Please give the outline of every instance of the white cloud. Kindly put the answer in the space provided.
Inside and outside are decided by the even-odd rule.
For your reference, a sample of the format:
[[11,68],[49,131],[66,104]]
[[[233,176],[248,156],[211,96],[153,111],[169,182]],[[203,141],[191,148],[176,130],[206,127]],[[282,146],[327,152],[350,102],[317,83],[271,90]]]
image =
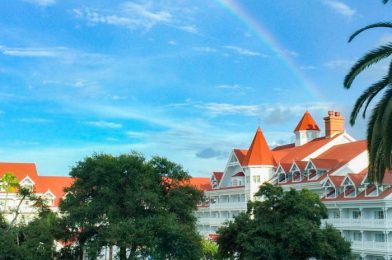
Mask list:
[[351,67],[354,64],[355,60],[341,59],[336,59],[327,62],[323,64],[324,66],[330,69],[347,69]]
[[86,123],[86,124],[102,128],[106,128],[117,129],[122,128],[122,124],[118,123],[116,123],[104,121],[100,120],[102,121],[91,121]]
[[238,47],[239,46],[226,45],[225,48],[230,50],[236,53],[237,54],[245,56],[255,56],[268,57],[268,55],[262,54],[258,52],[249,50],[244,48]]
[[48,6],[52,5],[56,3],[56,0],[24,0],[22,1],[27,2],[33,4],[34,4],[45,7]]
[[34,124],[41,124],[50,123],[51,121],[51,120],[43,118],[21,118],[17,120],[17,121],[25,123]]
[[224,84],[216,86],[217,88],[224,89],[229,89],[236,90],[241,88],[241,86],[237,84],[233,84],[231,85],[227,84]]
[[331,8],[336,12],[342,15],[347,17],[351,17],[355,15],[356,11],[356,10],[353,9],[346,4],[342,2],[333,0],[324,0],[323,3],[327,6]]
[[196,51],[201,52],[213,53],[217,52],[217,49],[205,46],[206,47],[196,47],[192,48]]
[[169,40],[171,41],[168,41],[168,44],[175,46],[177,45],[177,42],[173,40]]
[[60,47],[9,47],[0,45],[0,53],[7,56],[17,57],[24,58],[40,58],[57,59],[61,59],[65,62],[71,63],[69,62],[79,61],[77,62],[84,61],[93,60],[96,62],[99,60],[104,62],[108,58],[104,55],[96,53],[90,53],[81,51],[66,47],[58,46]]
[[299,69],[304,70],[313,70],[317,69],[317,67],[313,65],[304,65],[299,67],[301,68]]
[[160,6],[155,2],[149,1],[144,3],[126,2],[110,10],[91,9],[87,8],[83,9],[74,9],[73,12],[76,17],[86,20],[88,24],[92,25],[103,24],[124,27],[134,30],[137,29],[149,30],[154,27],[159,25],[163,25],[178,29],[189,33],[198,34],[197,27],[189,23],[182,17],[178,17],[182,14],[181,10],[177,10],[171,9],[166,6]]

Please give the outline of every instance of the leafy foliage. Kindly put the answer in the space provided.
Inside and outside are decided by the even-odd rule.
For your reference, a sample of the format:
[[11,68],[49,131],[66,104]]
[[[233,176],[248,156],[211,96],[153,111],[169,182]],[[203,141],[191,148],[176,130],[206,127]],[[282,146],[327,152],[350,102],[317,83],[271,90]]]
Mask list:
[[[371,102],[381,91],[386,91],[381,100],[378,101],[372,112],[368,125],[367,132],[367,136],[369,156],[369,162],[368,173],[370,181],[381,183],[387,170],[391,169],[392,163],[392,94],[392,62],[389,62],[389,69],[387,73],[383,78],[366,89],[363,93],[357,100],[352,111],[350,118],[350,123],[354,125],[358,115],[364,105],[364,108],[362,116],[365,117],[367,109]],[[344,88],[350,88],[356,77],[369,67],[380,61],[390,57],[392,54],[392,43],[388,43],[368,52],[354,64],[344,80]],[[360,34],[365,31],[376,28],[392,28],[392,22],[382,22],[369,25],[358,30],[349,37],[349,43]],[[388,3],[388,0],[383,0],[384,4]]]
[[248,202],[248,211],[237,216],[234,220],[218,230],[218,236],[219,252],[222,257],[237,257],[241,259],[308,259],[314,257],[318,259],[350,259],[351,255],[350,248],[350,243],[346,241],[342,238],[337,230],[329,226],[325,228],[320,227],[322,219],[327,217],[327,211],[324,205],[320,200],[317,194],[305,189],[300,191],[292,190],[284,192],[281,187],[277,187],[270,184],[263,184],[257,194],[263,201]]
[[61,223],[67,231],[61,238],[66,241],[77,241],[75,250],[81,253],[84,249],[92,259],[98,256],[101,248],[115,246],[120,248],[118,258],[123,259],[133,259],[137,257],[153,256],[160,259],[200,259],[201,253],[200,238],[195,229],[196,220],[193,214],[197,204],[202,198],[202,192],[186,184],[190,177],[180,166],[161,157],[155,157],[148,162],[141,154],[133,153],[116,157],[105,154],[96,154],[80,162],[72,169],[70,174],[75,180],[72,186],[67,189],[68,195],[60,204],[60,208],[65,217]]

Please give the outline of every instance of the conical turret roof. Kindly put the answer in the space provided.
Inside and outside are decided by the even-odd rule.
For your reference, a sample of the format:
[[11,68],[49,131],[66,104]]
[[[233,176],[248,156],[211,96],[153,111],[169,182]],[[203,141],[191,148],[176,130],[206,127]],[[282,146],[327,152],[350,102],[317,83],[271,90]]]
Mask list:
[[294,130],[294,132],[301,131],[311,130],[320,131],[320,129],[311,115],[307,110]]
[[257,130],[251,145],[244,159],[243,165],[247,166],[254,165],[276,165],[276,163],[262,132],[260,128],[260,126]]

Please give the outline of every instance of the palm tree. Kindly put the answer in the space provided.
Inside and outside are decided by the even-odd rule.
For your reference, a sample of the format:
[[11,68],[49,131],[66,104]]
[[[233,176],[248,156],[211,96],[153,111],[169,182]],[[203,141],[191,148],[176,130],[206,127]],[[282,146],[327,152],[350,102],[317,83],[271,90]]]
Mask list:
[[[368,108],[374,97],[382,91],[384,91],[383,97],[376,104],[371,114],[367,129],[367,136],[369,156],[368,176],[371,181],[381,183],[384,177],[385,171],[391,169],[392,153],[391,155],[392,147],[392,63],[390,60],[388,72],[383,78],[366,89],[357,100],[351,113],[350,120],[351,125],[354,125],[360,110],[364,107],[362,115],[364,119]],[[346,76],[344,80],[344,87],[349,89],[357,76],[368,67],[392,55],[392,42],[391,42],[370,51],[357,61]],[[374,28],[392,28],[392,22],[382,22],[369,25],[353,33],[347,42],[350,42],[360,34],[365,31]],[[390,0],[381,1],[385,4]]]

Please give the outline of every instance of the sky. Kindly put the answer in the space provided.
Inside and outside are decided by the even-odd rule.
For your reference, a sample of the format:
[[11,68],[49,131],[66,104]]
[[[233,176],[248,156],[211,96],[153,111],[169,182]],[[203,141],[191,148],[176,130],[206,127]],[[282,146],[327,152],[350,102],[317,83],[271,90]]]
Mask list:
[[[343,89],[342,82],[351,65],[367,51],[392,40],[392,31],[377,29],[365,33],[348,45],[347,39],[355,30],[373,22],[389,21],[392,7],[373,0],[316,0],[312,1],[298,0],[150,0],[141,1],[53,0],[2,0],[0,4],[0,161],[15,162],[35,162],[41,175],[66,175],[77,162],[96,152],[119,154],[134,151],[142,153],[148,158],[159,155],[181,164],[194,176],[209,176],[212,171],[223,170],[231,148],[248,148],[257,127],[261,127],[270,147],[293,141],[293,130],[305,111],[308,109],[323,130],[323,118],[329,110],[340,111],[347,119],[357,96],[368,86],[386,73],[386,64],[382,62],[372,67],[355,81],[351,90]],[[365,138],[366,121],[360,119],[354,127],[346,125],[348,133],[358,139]]]

